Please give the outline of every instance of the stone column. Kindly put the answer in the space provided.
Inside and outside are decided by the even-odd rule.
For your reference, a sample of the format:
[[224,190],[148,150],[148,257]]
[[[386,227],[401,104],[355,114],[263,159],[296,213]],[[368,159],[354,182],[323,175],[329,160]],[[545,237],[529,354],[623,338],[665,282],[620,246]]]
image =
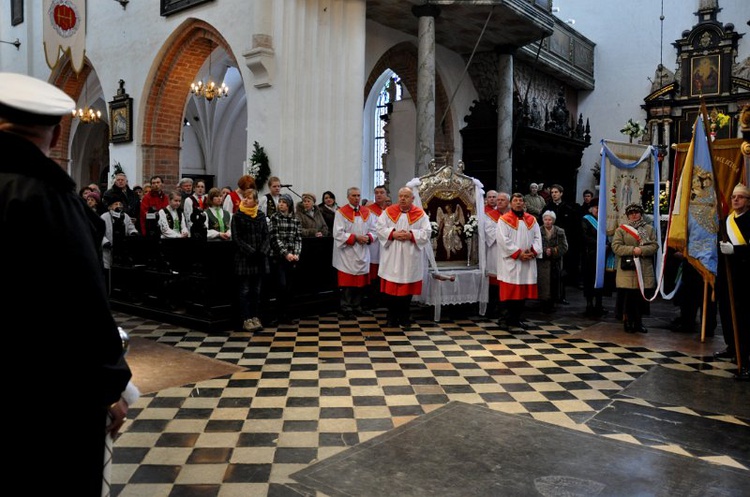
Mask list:
[[513,55],[515,51],[514,47],[503,46],[495,48],[498,55],[498,92],[497,99],[498,103],[497,152],[497,178],[495,187],[498,191],[512,194],[512,150],[513,128]]
[[440,13],[439,7],[427,4],[412,6],[412,14],[419,18],[418,49],[418,73],[416,107],[416,154],[415,177],[423,176],[428,170],[428,165],[435,155],[435,19]]

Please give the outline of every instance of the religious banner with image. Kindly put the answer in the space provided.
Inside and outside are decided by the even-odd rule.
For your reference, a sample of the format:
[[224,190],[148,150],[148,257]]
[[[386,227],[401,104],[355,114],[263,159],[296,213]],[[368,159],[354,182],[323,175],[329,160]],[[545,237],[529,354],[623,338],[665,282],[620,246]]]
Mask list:
[[[599,218],[606,220],[598,224],[597,249],[597,260],[595,288],[603,288],[604,280],[607,238],[612,235],[619,225],[628,222],[624,210],[629,203],[641,203],[641,198],[649,170],[653,171],[654,193],[655,198],[659,198],[660,178],[658,164],[657,148],[652,146],[605,140],[601,140],[602,147],[600,168],[601,172],[600,181]],[[655,201],[653,211],[645,214],[653,216],[654,227],[659,245],[657,256],[657,273],[659,272],[661,255],[661,234],[659,208],[659,203]]]
[[43,7],[43,42],[46,61],[51,70],[56,67],[59,60],[65,53],[69,54],[72,68],[78,75],[84,67],[85,46],[86,6],[85,0],[44,0]]
[[605,153],[606,169],[606,196],[608,203],[606,211],[606,230],[608,235],[612,235],[619,225],[627,221],[627,217],[624,211],[626,206],[632,203],[641,203],[641,199],[645,182],[649,173],[651,164],[649,151],[651,146],[611,141],[607,141],[608,150],[621,161],[629,163],[637,162],[633,167],[627,168],[622,167],[614,161],[612,155]]

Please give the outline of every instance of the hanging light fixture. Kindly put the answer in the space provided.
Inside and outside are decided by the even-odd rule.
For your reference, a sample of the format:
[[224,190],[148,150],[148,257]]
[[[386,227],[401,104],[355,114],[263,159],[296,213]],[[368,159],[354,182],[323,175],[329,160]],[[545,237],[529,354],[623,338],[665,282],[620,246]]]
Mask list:
[[197,97],[201,98],[205,98],[208,102],[228,96],[229,92],[229,88],[222,82],[220,86],[215,83],[211,78],[212,56],[213,49],[209,54],[209,58],[208,79],[206,83],[200,80],[191,84],[191,93]]
[[[79,119],[79,121],[85,124],[94,123],[98,123],[101,118],[101,111],[86,106],[72,111],[72,117]],[[88,102],[88,98],[87,91],[88,84],[86,82],[84,85],[84,102]]]

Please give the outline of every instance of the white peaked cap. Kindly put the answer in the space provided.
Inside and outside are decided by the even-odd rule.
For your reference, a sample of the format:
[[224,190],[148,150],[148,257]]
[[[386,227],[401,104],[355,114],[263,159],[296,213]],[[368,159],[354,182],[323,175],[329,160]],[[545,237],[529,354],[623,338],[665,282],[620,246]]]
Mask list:
[[75,107],[75,101],[61,90],[46,82],[27,75],[5,72],[0,72],[0,104],[20,111],[43,116],[63,116],[71,113]]

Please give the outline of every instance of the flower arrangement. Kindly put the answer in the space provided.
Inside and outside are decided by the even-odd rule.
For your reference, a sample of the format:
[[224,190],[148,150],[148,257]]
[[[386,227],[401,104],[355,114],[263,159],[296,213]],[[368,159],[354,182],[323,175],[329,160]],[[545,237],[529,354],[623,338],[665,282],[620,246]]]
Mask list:
[[622,133],[626,135],[630,138],[631,142],[634,138],[638,138],[646,134],[646,127],[639,122],[635,122],[632,118],[627,121],[625,125],[620,131]]
[[711,112],[710,117],[711,123],[716,126],[716,128],[720,129],[724,127],[729,123],[730,117],[723,113],[715,110]]
[[431,239],[435,239],[438,235],[439,227],[438,223],[436,221],[432,221],[430,222],[431,228]]
[[464,224],[463,229],[464,238],[468,239],[472,238],[477,231],[478,227],[478,220],[475,215],[471,215],[468,219],[468,221]]
[[[659,212],[663,214],[668,213],[669,209],[669,198],[668,193],[666,189],[662,189],[659,193]],[[652,213],[654,206],[654,197],[646,201],[644,209],[647,213]]]

